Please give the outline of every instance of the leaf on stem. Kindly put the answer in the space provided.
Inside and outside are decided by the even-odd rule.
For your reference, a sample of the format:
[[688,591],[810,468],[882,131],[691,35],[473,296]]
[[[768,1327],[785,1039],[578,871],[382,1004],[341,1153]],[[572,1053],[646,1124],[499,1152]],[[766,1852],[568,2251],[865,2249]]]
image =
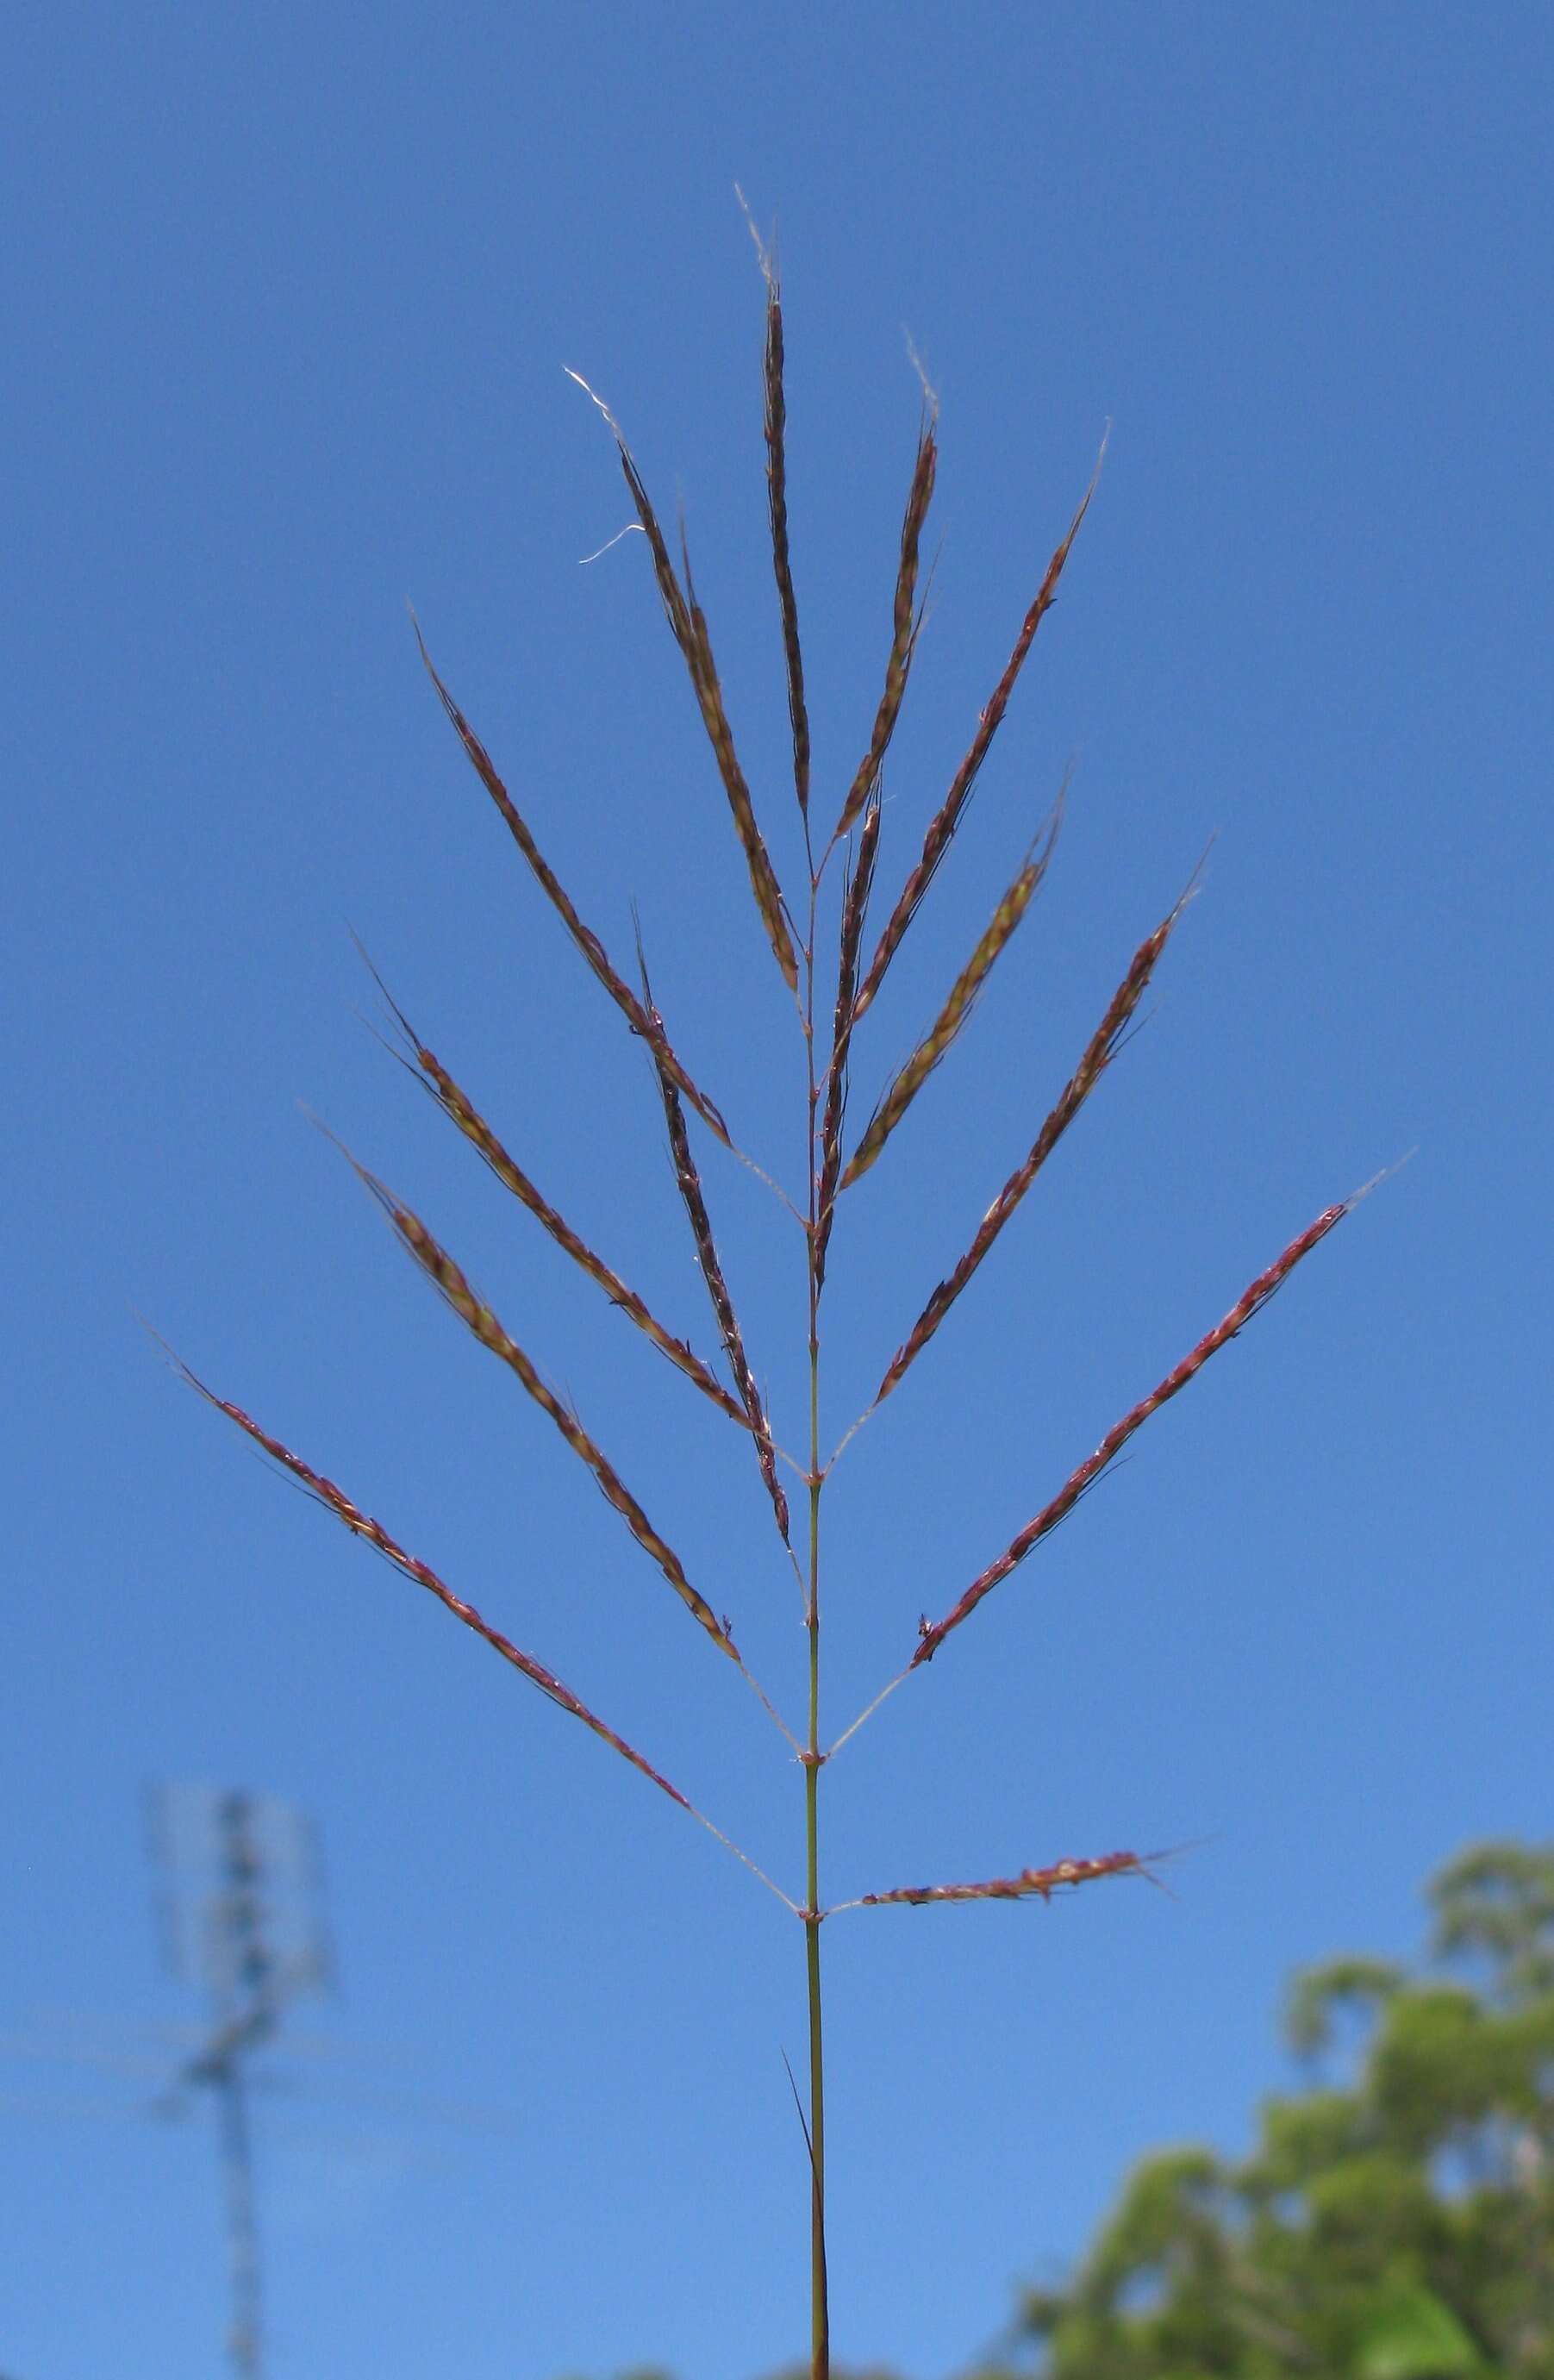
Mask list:
[[1016,1535],[1003,1553],[971,1584],[951,1611],[936,1623],[922,1622],[917,1647],[909,1666],[915,1668],[931,1659],[944,1639],[1069,1513],[1142,1425],[1166,1402],[1178,1394],[1220,1348],[1232,1341],[1275,1293],[1299,1262],[1353,1209],[1354,1199],[1326,1208],[1248,1287],[1233,1307],[1146,1397],[1111,1427],[1093,1453],[1072,1473],[1055,1497]]
[[1044,614],[1055,600],[1058,582],[1099,480],[1101,461],[1099,457],[1094,475],[1063,540],[1052,556],[1038,591],[1023,623],[1005,669],[980,715],[976,733],[941,806],[927,830],[920,859],[909,875],[881,935],[856,999],[856,1016],[861,1016],[873,1002],[884,976],[957,829],[987,752],[1001,724],[1014,685]]
[[1033,846],[954,984],[932,1028],[890,1085],[841,1178],[838,1191],[844,1191],[873,1165],[917,1093],[959,1035],[993,965],[1017,929],[1047,869],[1056,836],[1062,805],[1061,799],[1040,850]]
[[889,1366],[875,1400],[876,1406],[888,1396],[931,1339],[1111,1061],[1185,904],[1190,891],[1137,950],[1101,1021],[1022,1165],[1009,1178],[985,1215],[969,1246],[951,1274],[936,1287],[917,1322]]
[[693,1107],[724,1145],[731,1146],[727,1126],[718,1108],[695,1084],[668,1043],[660,1022],[656,1026],[613,967],[598,936],[584,923],[541,853],[486,752],[433,665],[418,624],[412,620],[423,663],[469,759],[540,885],[598,979],[623,1012],[635,1033],[647,1040]]

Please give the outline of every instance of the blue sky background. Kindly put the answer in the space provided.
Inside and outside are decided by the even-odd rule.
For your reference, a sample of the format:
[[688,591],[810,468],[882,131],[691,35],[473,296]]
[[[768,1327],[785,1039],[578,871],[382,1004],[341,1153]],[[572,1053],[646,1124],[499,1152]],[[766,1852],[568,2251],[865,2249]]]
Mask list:
[[[712,1339],[641,1054],[566,943],[460,755],[415,659],[411,597],[435,654],[589,919],[628,951],[639,904],[657,990],[694,1070],[795,1188],[801,1126],[795,1021],[753,915],[735,842],[605,434],[565,364],[613,403],[665,511],[683,499],[733,716],[779,869],[794,882],[796,842],[762,485],[761,286],[733,195],[780,217],[787,310],[795,566],[809,654],[819,814],[835,805],[867,740],[918,407],[906,325],[943,400],[931,622],[897,739],[880,871],[892,894],[984,701],[1105,427],[1113,434],[1099,499],[954,851],[856,1052],[856,1115],[929,1018],[1073,761],[1057,861],[963,1045],[837,1227],[828,1298],[826,1433],[834,1436],[1023,1152],[1129,956],[1216,838],[1144,1033],[1102,1087],[932,1351],[859,1441],[828,1496],[825,1708],[834,1732],[910,1652],[918,1612],[942,1609],[1285,1241],[1416,1144],[1418,1152],[826,1776],[828,1894],[1208,1838],[1172,1870],[1174,1898],[1112,1886],[1062,1906],[861,1912],[828,1927],[833,2333],[838,2357],[947,2380],[1079,2249],[1132,2159],[1185,2135],[1235,2147],[1262,2093],[1286,2082],[1275,2004],[1290,1966],[1347,1947],[1402,1951],[1417,1939],[1418,1885],[1468,1839],[1548,1834],[1549,227],[1546,8],[66,7],[13,25],[1,173],[5,243],[5,771],[10,1075],[8,1585],[0,1607],[0,2029],[36,2039],[85,2010],[94,2041],[178,2019],[151,1925],[138,1796],[148,1777],[208,1778],[289,1796],[326,1840],[342,1991],[310,2020],[350,2046],[334,2114],[312,2087],[264,2115],[261,2158],[274,2380],[602,2380],[661,2361],[684,2380],[751,2380],[807,2339],[807,2174],[780,2054],[803,2045],[800,1929],[696,1828],[299,1498],[180,1389],[138,1330],[139,1311],[561,1673],[795,1889],[801,1876],[801,1790],[783,1748],[539,1415],[448,1318],[299,1111],[305,1101],[438,1226],[547,1373],[574,1395],[785,1706],[797,1716],[802,1633],[747,1451],[505,1199],[357,1021],[373,1008],[349,927],[399,999],[579,1229],[700,1346]],[[0,2073],[0,2366],[19,2380],[214,2369],[225,2306],[214,2157],[200,2130],[67,2117],[64,2103],[134,2099],[126,2076],[11,2058]],[[802,1432],[799,1245],[781,1209],[707,1153],[730,1278],[783,1434]],[[504,2129],[432,2121],[431,2103],[499,2111]]]

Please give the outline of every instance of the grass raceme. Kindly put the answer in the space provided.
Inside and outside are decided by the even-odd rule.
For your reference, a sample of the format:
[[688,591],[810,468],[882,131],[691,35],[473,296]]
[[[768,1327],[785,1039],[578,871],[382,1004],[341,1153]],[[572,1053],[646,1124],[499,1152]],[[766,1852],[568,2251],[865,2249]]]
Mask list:
[[[1046,1898],[1112,1877],[1148,1876],[1153,1854],[1077,1852],[984,1882],[886,1887],[827,1908],[819,1888],[825,1765],[897,1685],[931,1658],[1075,1506],[1147,1421],[1227,1345],[1349,1213],[1353,1198],[1329,1207],[1284,1246],[1167,1375],[1137,1401],[938,1619],[924,1618],[904,1667],[830,1745],[821,1737],[822,1498],[848,1437],[828,1451],[820,1440],[820,1318],[836,1213],[864,1173],[886,1158],[896,1124],[943,1061],[1050,868],[1062,797],[969,953],[948,954],[941,978],[949,987],[934,1022],[848,1140],[848,1090],[862,1030],[900,944],[917,921],[1036,644],[1094,493],[1093,478],[1046,568],[917,856],[890,854],[880,802],[881,772],[902,716],[923,617],[918,556],[938,469],[937,406],[929,392],[907,487],[882,686],[860,760],[822,810],[812,747],[788,519],[783,320],[778,276],[765,249],[764,435],[778,639],[785,677],[802,874],[782,884],[735,737],[683,533],[675,555],[618,422],[590,389],[610,432],[669,628],[683,659],[749,880],[751,948],[768,953],[806,1055],[807,1178],[782,1193],[782,1229],[801,1233],[807,1260],[807,1417],[801,1434],[775,1430],[716,1246],[717,1168],[742,1160],[721,1104],[690,1073],[657,1007],[639,944],[634,969],[618,966],[560,881],[494,763],[415,632],[432,685],[467,759],[517,850],[581,957],[653,1062],[675,1178],[710,1312],[703,1347],[666,1323],[552,1204],[460,1084],[389,1001],[403,1064],[522,1208],[664,1358],[663,1394],[689,1387],[749,1439],[754,1473],[804,1597],[803,1720],[790,1727],[753,1677],[748,1680],[798,1756],[803,1806],[794,1814],[803,1887],[785,1891],[534,1654],[517,1648],[420,1558],[237,1403],[183,1376],[343,1525],[483,1638],[514,1669],[729,1847],[793,1915],[807,2007],[807,2088],[800,2096],[809,2155],[811,2380],[829,2376],[822,1934],[831,1918],[868,1907]],[[559,1432],[693,1622],[749,1678],[715,1581],[694,1581],[671,1541],[674,1514],[649,1513],[635,1488],[419,1215],[358,1166],[393,1231],[454,1314]],[[886,1367],[869,1413],[889,1397],[937,1333],[1111,1066],[1184,914],[1184,895],[1136,949],[1048,1116]],[[872,938],[868,917],[883,873],[893,867],[900,881]]]

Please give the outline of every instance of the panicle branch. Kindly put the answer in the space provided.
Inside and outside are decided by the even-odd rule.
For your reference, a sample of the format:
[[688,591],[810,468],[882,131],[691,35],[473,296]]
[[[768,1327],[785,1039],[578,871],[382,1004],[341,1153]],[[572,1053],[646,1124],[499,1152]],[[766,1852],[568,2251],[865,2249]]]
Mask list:
[[755,899],[775,957],[790,990],[797,990],[797,962],[775,872],[759,829],[748,785],[739,763],[714,662],[706,620],[697,602],[683,531],[681,551],[686,584],[683,591],[647,490],[613,413],[577,372],[568,371],[603,415],[614,438],[624,474],[652,555],[655,577],[669,626],[683,655],[745,854]]
[[815,1256],[817,1296],[822,1288],[841,1166],[841,1133],[848,1090],[848,1061],[862,933],[879,845],[882,813],[877,787],[865,813],[853,868],[844,889],[840,936],[838,990],[834,1014],[832,1048],[827,1072],[821,1137],[821,1164],[818,1192]]
[[832,845],[850,831],[876,785],[903,702],[922,615],[915,607],[921,531],[931,502],[938,460],[934,414],[930,407],[921,425],[915,466],[903,523],[900,554],[892,608],[892,638],[887,662],[885,683],[868,747],[846,795],[832,835]]
[[[745,1349],[743,1338],[719,1258],[677,1087],[662,1064],[658,1074],[676,1182],[690,1222],[698,1257],[738,1391],[755,1442],[759,1467],[784,1545],[790,1544],[790,1514],[786,1496],[777,1474],[774,1444],[763,1402]],[[643,953],[638,936],[638,958],[645,1002],[650,1014],[656,1016]]]
[[807,835],[810,770],[810,744],[795,598],[791,569],[786,496],[784,361],[783,330],[780,284],[774,263],[757,239],[767,289],[766,341],[764,361],[765,433],[771,534],[774,573],[778,595],[785,661],[795,794]]
[[840,1180],[839,1191],[844,1191],[872,1166],[919,1090],[956,1039],[992,967],[1019,926],[1049,865],[1061,813],[1061,800],[1040,850],[1033,846],[955,982],[931,1030],[892,1081]]
[[909,1666],[915,1668],[931,1659],[945,1637],[1064,1519],[1132,1437],[1157,1410],[1180,1392],[1219,1350],[1230,1342],[1271,1297],[1293,1269],[1353,1208],[1354,1199],[1327,1208],[1247,1288],[1232,1308],[1152,1390],[1113,1426],[1092,1454],[1074,1471],[1054,1498],[1014,1537],[1006,1550],[970,1585],[952,1610],[936,1623],[921,1623],[918,1645]]
[[364,1540],[403,1574],[424,1588],[557,1705],[573,1715],[683,1808],[699,1817],[687,1799],[637,1752],[597,1717],[557,1677],[486,1621],[475,1608],[462,1599],[426,1564],[404,1549],[375,1519],[362,1512],[330,1478],[318,1473],[261,1427],[245,1410],[219,1396],[175,1355],[171,1358],[186,1383],[237,1425],[355,1536]]
[[415,1060],[414,1076],[479,1152],[495,1177],[540,1223],[549,1235],[697,1388],[742,1427],[749,1427],[747,1415],[686,1341],[675,1337],[656,1319],[642,1299],[577,1234],[519,1167],[458,1083],[417,1035],[379,978],[379,987]]
[[1025,1869],[1014,1876],[979,1882],[899,1888],[864,1896],[841,1907],[870,1907],[892,1904],[927,1905],[931,1903],[1019,1900],[1038,1897],[1048,1902],[1054,1892],[1107,1877],[1128,1875],[1148,1876],[1147,1860],[1132,1852],[1123,1851],[1089,1858],[1062,1861],[1048,1867]]
[[1055,599],[1059,579],[1099,480],[1101,460],[1099,456],[1095,472],[1066,534],[1051,558],[1042,582],[1024,621],[1002,676],[979,716],[977,731],[942,804],[927,829],[920,859],[908,876],[879,941],[857,996],[855,1016],[860,1017],[873,1002],[885,974],[955,833],[983,761],[1002,720],[1011,694],[1042,619]]
[[654,1024],[613,967],[598,936],[584,923],[541,853],[486,751],[434,668],[419,625],[411,617],[422,660],[446,713],[516,843],[594,974],[625,1016],[634,1032],[647,1040],[696,1111],[725,1146],[732,1146],[726,1123],[717,1107],[697,1086],[669,1045],[661,1023]]
[[874,1402],[877,1407],[892,1390],[932,1338],[1111,1062],[1149,982],[1190,892],[1140,945],[1070,1080],[1044,1123],[1026,1160],[1008,1179],[981,1221],[971,1244],[950,1275],[940,1282],[886,1371]]
[[511,1369],[530,1398],[546,1413],[567,1445],[587,1466],[608,1502],[619,1512],[636,1541],[653,1559],[691,1614],[730,1658],[740,1659],[726,1621],[721,1621],[687,1578],[677,1555],[658,1532],[596,1443],[542,1378],[529,1357],[506,1330],[492,1309],[475,1293],[461,1269],[415,1213],[397,1200],[384,1184],[344,1151],[363,1184],[383,1209],[400,1241],[472,1334]]

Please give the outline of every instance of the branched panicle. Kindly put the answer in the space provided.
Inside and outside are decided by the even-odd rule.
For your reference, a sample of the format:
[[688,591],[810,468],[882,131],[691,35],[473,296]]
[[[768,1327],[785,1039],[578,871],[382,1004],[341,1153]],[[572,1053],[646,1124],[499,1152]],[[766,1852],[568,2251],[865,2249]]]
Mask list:
[[[389,1001],[405,1045],[395,1053],[526,1211],[703,1395],[749,1433],[783,1546],[804,1597],[808,1717],[801,1738],[744,1666],[728,1621],[716,1614],[583,1424],[419,1217],[358,1165],[400,1242],[472,1336],[505,1366],[544,1414],[703,1631],[738,1668],[787,1742],[804,1792],[804,1898],[793,1898],[545,1667],[512,1644],[332,1482],[184,1369],[184,1377],[345,1527],[439,1601],[550,1699],[582,1722],[736,1855],[799,1922],[804,1937],[808,2026],[807,2105],[798,2107],[809,2159],[811,2380],[831,2380],[826,2215],[821,1938],[825,1920],[858,1907],[1040,1900],[1111,1876],[1153,1876],[1163,1854],[1120,1851],[975,1881],[897,1888],[824,1906],[821,1895],[820,1776],[835,1754],[1073,1510],[1143,1426],[1235,1337],[1356,1202],[1329,1207],[1250,1284],[1226,1316],[1121,1419],[939,1621],[922,1620],[909,1661],[826,1747],[823,1740],[821,1493],[852,1429],[822,1462],[819,1303],[837,1199],[872,1167],[935,1067],[952,1047],[1044,880],[1054,844],[1063,796],[951,986],[931,1027],[892,1077],[849,1158],[844,1149],[853,1040],[959,828],[1094,493],[1100,465],[1045,571],[999,679],[866,964],[862,944],[881,839],[881,785],[924,620],[920,543],[936,487],[938,405],[929,383],[902,528],[885,677],[864,754],[844,793],[831,840],[817,853],[810,824],[812,753],[789,531],[783,306],[775,264],[756,234],[766,291],[763,388],[768,509],[807,880],[802,925],[784,902],[734,736],[683,530],[674,558],[619,423],[575,372],[609,425],[668,623],[686,666],[736,831],[763,929],[797,1008],[804,1044],[806,1176],[802,1205],[735,1146],[721,1112],[692,1079],[669,1042],[641,957],[640,995],[616,971],[599,937],[581,918],[416,632],[423,662],[468,759],[569,937],[653,1059],[674,1167],[732,1382],[669,1330],[539,1190],[454,1076]],[[807,1460],[783,1452],[803,1483],[807,1543],[795,1546],[772,1431],[718,1255],[690,1134],[689,1110],[771,1188],[805,1234],[807,1261]],[[1027,1154],[994,1198],[954,1269],[938,1284],[883,1376],[871,1412],[892,1391],[937,1331],[1124,1042],[1187,897],[1142,942]],[[816,1043],[817,913],[827,865],[838,842],[845,849],[832,1034],[822,1084]]]
[[443,1111],[478,1151],[496,1178],[540,1222],[548,1234],[694,1385],[740,1427],[748,1427],[747,1415],[686,1340],[675,1338],[652,1314],[644,1302],[577,1234],[519,1167],[458,1083],[418,1036],[385,990],[383,994],[413,1054],[419,1079]]
[[892,1904],[921,1905],[977,1900],[1010,1900],[1037,1897],[1049,1901],[1053,1892],[1107,1877],[1147,1873],[1146,1862],[1137,1854],[1126,1851],[1078,1860],[1066,1860],[1044,1868],[1030,1868],[1011,1876],[980,1882],[902,1888],[862,1896],[858,1906],[879,1906]]
[[1273,1263],[1250,1284],[1232,1309],[1151,1391],[1114,1425],[1092,1454],[1074,1471],[1054,1498],[1014,1538],[1006,1550],[969,1585],[952,1610],[935,1624],[923,1623],[911,1667],[929,1661],[945,1637],[1064,1519],[1131,1438],[1156,1411],[1180,1392],[1217,1352],[1233,1339],[1281,1286],[1293,1269],[1351,1210],[1353,1200],[1329,1207],[1285,1248]]
[[578,374],[572,373],[604,416],[614,439],[626,484],[652,556],[655,578],[669,625],[684,657],[746,857],[756,902],[775,956],[790,990],[797,990],[797,962],[776,876],[757,823],[749,789],[738,759],[713,659],[706,621],[697,603],[682,538],[686,583],[683,590],[644,481],[613,414]]
[[771,548],[783,632],[795,791],[801,816],[807,821],[810,773],[810,744],[795,598],[792,577],[786,497],[784,360],[783,332],[780,287],[774,268],[761,252],[768,291],[764,369],[767,467]]
[[240,1407],[217,1395],[181,1363],[176,1366],[187,1383],[257,1443],[316,1500],[404,1575],[423,1587],[552,1700],[577,1718],[679,1805],[695,1815],[687,1799],[625,1740],[600,1719],[553,1674],[488,1623],[475,1608],[459,1597],[431,1568],[401,1547],[375,1519],[362,1512],[332,1480],[319,1473],[266,1431]]
[[481,1344],[506,1365],[533,1401],[545,1412],[568,1446],[587,1466],[606,1500],[622,1517],[634,1538],[655,1561],[684,1604],[726,1655],[737,1660],[737,1652],[726,1623],[720,1621],[686,1576],[677,1555],[655,1528],[596,1443],[542,1378],[532,1361],[473,1288],[460,1267],[419,1218],[353,1159],[348,1160],[387,1216],[397,1236],[455,1314]]
[[927,829],[920,859],[908,877],[879,941],[857,997],[856,1013],[860,1017],[873,1002],[885,974],[955,833],[986,755],[1002,720],[1013,689],[1042,619],[1055,599],[1059,579],[1092,497],[1100,468],[1097,469],[1062,541],[1053,554],[1038,591],[1026,614],[1002,676],[979,717],[977,730],[943,803]]
[[962,1029],[990,971],[1019,926],[1049,866],[1057,829],[1056,814],[1042,846],[1028,853],[966,964],[956,979],[934,1026],[889,1086],[840,1180],[839,1191],[846,1189],[873,1165],[926,1080],[948,1052]]
[[921,533],[930,504],[936,477],[938,452],[932,412],[923,421],[904,520],[892,611],[892,634],[883,690],[868,747],[844,800],[832,838],[833,842],[849,832],[876,785],[903,703],[922,616],[915,607]]
[[821,1135],[821,1160],[818,1188],[815,1260],[817,1295],[824,1283],[826,1260],[841,1169],[841,1135],[848,1089],[848,1056],[863,929],[878,851],[882,814],[877,789],[866,810],[853,868],[844,887],[840,939],[838,990],[833,1022],[832,1049],[827,1070]]
[[[674,1081],[661,1066],[658,1075],[676,1181],[690,1224],[698,1260],[739,1395],[754,1439],[759,1467],[784,1545],[790,1542],[790,1513],[786,1497],[777,1474],[775,1450],[763,1402],[745,1349],[742,1334],[719,1258],[682,1105]],[[638,954],[645,1001],[653,1014],[651,994],[639,944]]]
[[1118,1050],[1119,1042],[1136,1010],[1185,903],[1180,902],[1138,948],[1099,1025],[1022,1165],[1009,1178],[985,1215],[970,1245],[952,1273],[936,1287],[917,1322],[889,1366],[875,1400],[876,1406],[890,1394],[931,1339]]
[[585,925],[540,851],[483,747],[436,671],[417,624],[413,623],[420,655],[443,708],[467,753],[528,865],[598,979],[621,1009],[634,1031],[650,1043],[660,1063],[667,1068],[685,1097],[724,1145],[731,1145],[727,1126],[718,1108],[697,1086],[667,1042],[661,1024],[655,1025],[613,965],[598,936]]

